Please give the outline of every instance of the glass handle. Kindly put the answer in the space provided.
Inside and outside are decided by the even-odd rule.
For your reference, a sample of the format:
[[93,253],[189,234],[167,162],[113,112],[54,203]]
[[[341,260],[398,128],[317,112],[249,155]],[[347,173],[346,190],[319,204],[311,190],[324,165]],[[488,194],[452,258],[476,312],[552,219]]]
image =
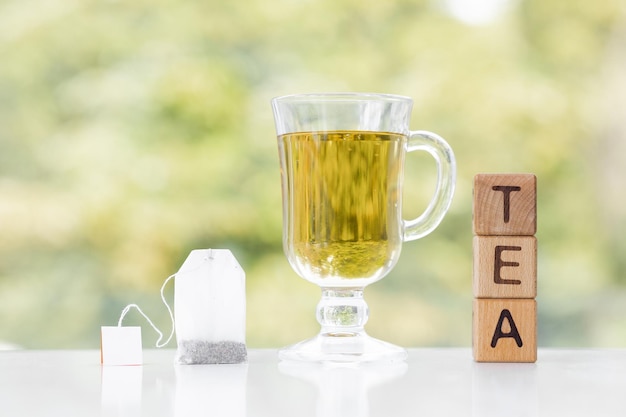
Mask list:
[[409,136],[407,147],[407,152],[418,151],[425,151],[432,155],[436,162],[438,175],[436,189],[433,197],[425,211],[418,218],[411,220],[403,220],[403,241],[416,240],[429,234],[439,225],[450,206],[454,192],[456,177],[456,164],[454,154],[447,142],[441,137],[431,132],[425,131],[412,131]]

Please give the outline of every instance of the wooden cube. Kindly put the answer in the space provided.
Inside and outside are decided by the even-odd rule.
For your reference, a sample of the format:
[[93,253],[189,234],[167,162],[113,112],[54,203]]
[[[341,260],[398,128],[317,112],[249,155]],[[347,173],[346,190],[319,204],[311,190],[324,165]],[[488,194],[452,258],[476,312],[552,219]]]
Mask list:
[[473,350],[474,360],[478,362],[536,362],[537,356],[537,320],[536,301],[524,299],[474,299],[473,308]]
[[533,236],[536,232],[536,176],[532,174],[477,174],[474,179],[473,222],[473,230],[475,235],[516,235]]
[[533,236],[473,236],[473,290],[475,298],[516,298],[531,299],[536,297],[537,291],[537,239]]

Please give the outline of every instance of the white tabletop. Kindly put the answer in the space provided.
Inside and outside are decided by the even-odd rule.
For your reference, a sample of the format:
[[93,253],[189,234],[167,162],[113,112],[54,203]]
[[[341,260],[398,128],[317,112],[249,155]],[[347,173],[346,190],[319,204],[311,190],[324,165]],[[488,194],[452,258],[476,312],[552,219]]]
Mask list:
[[540,349],[537,364],[494,364],[473,362],[470,349],[410,349],[407,362],[394,365],[311,365],[279,363],[275,350],[249,350],[249,363],[242,365],[173,365],[174,350],[145,350],[143,366],[100,366],[98,351],[0,351],[0,415],[5,416],[178,416],[288,417],[323,416],[393,417],[408,416],[626,416],[626,350],[562,350]]

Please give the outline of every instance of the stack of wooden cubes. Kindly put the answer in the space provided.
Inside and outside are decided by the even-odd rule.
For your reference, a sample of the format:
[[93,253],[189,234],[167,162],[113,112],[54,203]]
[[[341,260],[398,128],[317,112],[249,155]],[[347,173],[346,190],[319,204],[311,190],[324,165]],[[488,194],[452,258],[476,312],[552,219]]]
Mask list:
[[536,301],[537,287],[536,194],[536,176],[532,174],[477,174],[474,179],[473,218],[473,263],[473,350],[474,360],[480,362],[535,362],[537,357],[537,312]]

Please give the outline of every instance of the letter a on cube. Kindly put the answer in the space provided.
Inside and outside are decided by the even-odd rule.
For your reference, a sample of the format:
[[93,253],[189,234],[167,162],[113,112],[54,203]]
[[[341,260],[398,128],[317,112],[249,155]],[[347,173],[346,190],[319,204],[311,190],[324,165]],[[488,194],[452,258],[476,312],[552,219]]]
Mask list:
[[475,299],[473,306],[473,353],[475,361],[480,362],[536,362],[537,356],[537,347],[536,336],[537,330],[536,301],[532,299]]

